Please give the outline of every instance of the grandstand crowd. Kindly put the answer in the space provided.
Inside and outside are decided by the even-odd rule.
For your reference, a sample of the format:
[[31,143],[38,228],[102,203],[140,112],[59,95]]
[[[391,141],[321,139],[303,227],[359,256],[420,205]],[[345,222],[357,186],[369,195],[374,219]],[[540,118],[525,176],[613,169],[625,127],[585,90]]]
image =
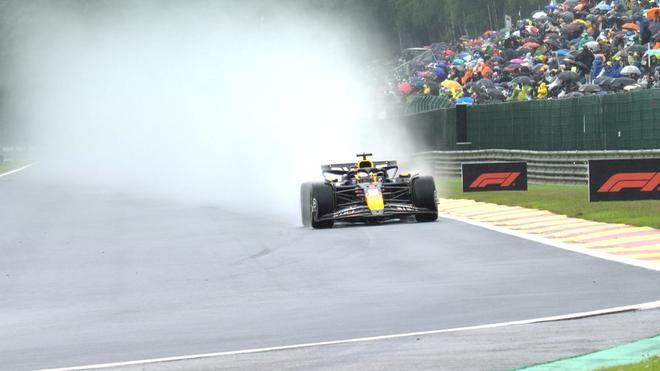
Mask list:
[[607,0],[598,2],[589,0],[568,0],[562,3],[555,2],[502,30],[487,31],[477,38],[464,37],[454,42],[440,42],[421,48],[407,49],[401,56],[387,93],[402,98],[420,95],[446,95],[455,102],[468,104],[537,99],[554,99],[660,87],[660,0]]

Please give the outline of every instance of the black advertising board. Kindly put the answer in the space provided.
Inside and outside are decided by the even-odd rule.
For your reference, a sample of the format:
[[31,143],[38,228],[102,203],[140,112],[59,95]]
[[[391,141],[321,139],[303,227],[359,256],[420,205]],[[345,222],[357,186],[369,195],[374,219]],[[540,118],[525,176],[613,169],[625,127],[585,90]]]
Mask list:
[[525,162],[490,162],[486,163],[462,163],[462,172],[463,192],[493,191],[510,190],[527,191],[527,166]]
[[643,200],[660,199],[660,158],[655,159],[606,160],[590,160],[588,165],[589,167],[589,197],[591,202],[598,201]]

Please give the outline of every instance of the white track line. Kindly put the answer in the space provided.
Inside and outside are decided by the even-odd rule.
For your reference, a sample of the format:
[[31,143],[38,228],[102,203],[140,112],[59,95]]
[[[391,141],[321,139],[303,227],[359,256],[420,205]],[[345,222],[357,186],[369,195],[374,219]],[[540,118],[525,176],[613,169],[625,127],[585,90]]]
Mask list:
[[24,170],[36,164],[36,162],[35,162],[10,171],[5,173],[0,174],[0,177],[2,177],[10,175]]
[[633,305],[610,308],[599,310],[547,317],[482,325],[437,330],[358,338],[291,345],[222,352],[191,355],[149,359],[123,362],[96,364],[83,366],[47,369],[39,371],[66,371],[98,369],[140,365],[167,362],[201,359],[215,357],[297,349],[322,346],[335,345],[383,340],[407,337],[430,335],[455,332],[470,331],[494,328],[556,321],[577,319],[602,315],[660,308],[660,300],[651,302]]
[[552,239],[533,235],[522,232],[500,227],[486,223],[455,216],[445,214],[441,214],[440,217],[466,223],[513,236],[566,250],[595,257],[620,263],[634,266],[656,271],[660,271],[660,265],[649,262],[623,257],[619,255],[610,254],[594,249],[580,247]]

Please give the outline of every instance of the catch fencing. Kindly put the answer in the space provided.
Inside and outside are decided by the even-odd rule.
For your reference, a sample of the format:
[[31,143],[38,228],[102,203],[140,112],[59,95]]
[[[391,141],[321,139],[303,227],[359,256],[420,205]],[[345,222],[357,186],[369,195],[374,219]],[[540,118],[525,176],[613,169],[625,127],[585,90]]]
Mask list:
[[499,148],[541,151],[582,151],[660,149],[660,89],[651,89],[634,92],[591,96],[558,100],[511,102],[506,103],[468,106],[466,117],[467,140],[456,140],[456,108],[426,111],[427,106],[419,103],[407,111],[414,113],[395,119],[405,126],[412,140],[420,145],[424,151],[439,150],[473,150]]
[[492,149],[490,150],[458,151],[428,151],[417,154],[412,158],[431,164],[435,175],[446,176],[461,176],[461,163],[465,162],[498,161],[521,161],[527,163],[529,180],[536,183],[581,184],[586,184],[588,180],[588,160],[607,159],[623,159],[660,158],[660,149],[650,150],[620,151],[537,151]]

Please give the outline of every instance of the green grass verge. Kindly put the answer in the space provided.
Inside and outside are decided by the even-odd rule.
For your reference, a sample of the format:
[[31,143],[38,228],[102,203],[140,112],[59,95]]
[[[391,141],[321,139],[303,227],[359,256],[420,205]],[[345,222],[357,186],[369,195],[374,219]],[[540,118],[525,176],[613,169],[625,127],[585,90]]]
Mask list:
[[18,168],[22,166],[24,164],[22,163],[7,161],[5,162],[0,163],[0,174],[2,174]]
[[626,365],[616,366],[598,369],[601,371],[660,371],[660,357],[656,357],[652,357],[644,361],[637,363]]
[[442,179],[438,181],[439,197],[461,199],[467,199],[498,204],[531,208],[545,210],[573,217],[602,222],[621,223],[638,226],[647,226],[660,229],[660,200],[655,200],[618,202],[620,201],[589,203],[587,186],[534,184],[529,184],[528,191],[514,191],[480,192],[463,193],[460,179]]

